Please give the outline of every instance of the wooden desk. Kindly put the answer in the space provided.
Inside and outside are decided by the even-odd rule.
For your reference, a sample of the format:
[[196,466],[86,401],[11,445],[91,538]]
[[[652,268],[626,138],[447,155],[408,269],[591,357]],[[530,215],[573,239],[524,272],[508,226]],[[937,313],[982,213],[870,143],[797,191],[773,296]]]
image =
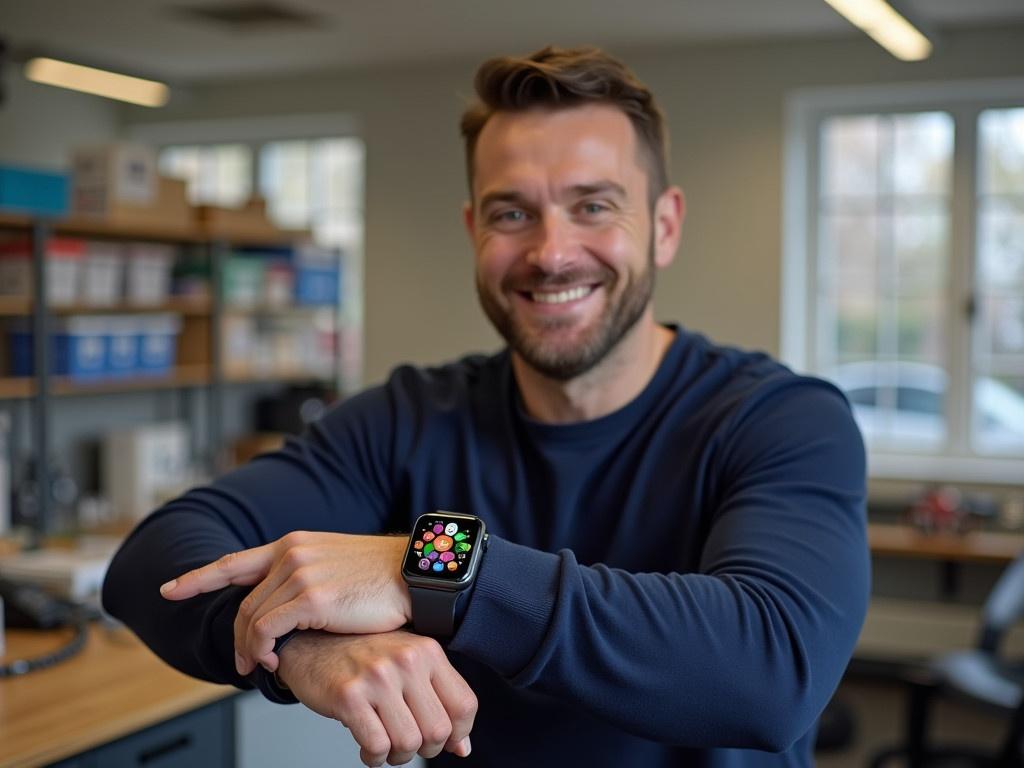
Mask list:
[[983,531],[975,531],[961,535],[949,534],[925,534],[908,525],[871,523],[868,527],[868,539],[872,554],[879,555],[935,560],[952,563],[974,562],[979,563],[1005,564],[1015,559],[1024,549],[1024,534]]
[[[158,659],[127,630],[93,627],[83,652],[65,662],[24,676],[0,680],[0,768],[29,768],[47,764],[88,750],[236,693],[233,688],[205,683],[182,675]],[[42,633],[8,629],[6,661],[33,656],[57,648],[71,636],[71,630]]]

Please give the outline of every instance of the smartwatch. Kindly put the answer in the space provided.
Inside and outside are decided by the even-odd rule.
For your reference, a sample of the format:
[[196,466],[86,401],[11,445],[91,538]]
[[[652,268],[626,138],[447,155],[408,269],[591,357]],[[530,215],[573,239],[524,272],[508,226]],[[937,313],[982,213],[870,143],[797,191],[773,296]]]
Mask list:
[[402,575],[410,589],[413,623],[416,633],[445,638],[454,633],[456,603],[460,595],[473,584],[486,546],[487,534],[483,520],[475,516],[443,511],[438,511],[420,516],[414,525],[402,566]]

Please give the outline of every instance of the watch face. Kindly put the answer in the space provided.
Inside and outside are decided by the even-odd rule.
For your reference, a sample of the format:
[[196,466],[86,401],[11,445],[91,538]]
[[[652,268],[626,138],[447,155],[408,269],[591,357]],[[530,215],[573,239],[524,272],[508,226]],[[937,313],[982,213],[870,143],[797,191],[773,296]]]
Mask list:
[[478,553],[483,525],[478,518],[439,512],[420,517],[410,538],[410,544],[403,566],[405,574],[412,577],[426,577],[447,582],[459,582],[467,577],[470,564]]

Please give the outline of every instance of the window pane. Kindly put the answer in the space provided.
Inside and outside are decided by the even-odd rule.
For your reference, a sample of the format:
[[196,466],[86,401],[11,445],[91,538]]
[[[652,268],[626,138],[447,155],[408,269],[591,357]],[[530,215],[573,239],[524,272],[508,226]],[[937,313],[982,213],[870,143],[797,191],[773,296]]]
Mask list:
[[1015,201],[993,196],[982,199],[979,203],[978,220],[979,237],[978,247],[979,287],[983,290],[998,288],[1024,290],[1024,204],[1018,205]]
[[311,192],[309,176],[309,141],[281,141],[268,143],[262,147],[260,154],[259,180],[260,192],[266,200],[269,213],[274,223],[286,228],[303,228],[309,226],[311,219]]
[[985,110],[979,117],[979,179],[976,292],[978,308],[973,338],[972,444],[977,452],[1024,456],[1024,109]]
[[983,194],[1024,194],[1024,108],[1011,109],[987,110],[981,113],[979,120],[980,153],[979,160],[979,191]]
[[872,196],[878,193],[878,119],[872,116],[832,118],[823,125],[822,186],[825,194],[831,196]]
[[836,117],[822,123],[822,186],[819,204],[819,367],[852,396],[855,414],[870,444],[891,449],[934,452],[946,442],[947,342],[951,182],[954,125],[946,113]]
[[945,323],[946,309],[945,303],[939,296],[932,296],[922,299],[907,299],[899,302],[897,312],[898,324],[897,329],[897,356],[899,360],[929,363],[941,369],[945,361],[946,341]]
[[947,271],[948,260],[947,245],[950,239],[949,226],[949,217],[945,210],[937,210],[931,213],[897,214],[893,229],[893,244],[896,262],[895,291],[901,297],[942,295],[946,289],[948,276]]
[[1024,454],[1024,376],[980,376],[975,378],[973,403],[974,415],[973,441],[977,450],[987,453],[1018,455]]
[[240,144],[167,147],[161,150],[159,158],[160,171],[169,176],[186,180],[190,203],[235,207],[243,205],[252,194],[252,154],[249,147]]
[[953,150],[953,128],[952,117],[945,113],[934,112],[897,116],[893,120],[893,191],[899,195],[948,195],[951,191],[952,167],[950,161]]

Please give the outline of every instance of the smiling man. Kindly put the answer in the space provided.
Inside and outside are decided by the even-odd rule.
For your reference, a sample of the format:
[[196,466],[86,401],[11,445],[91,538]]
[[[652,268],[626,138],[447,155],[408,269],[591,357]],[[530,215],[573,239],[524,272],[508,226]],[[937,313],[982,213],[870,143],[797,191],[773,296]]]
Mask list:
[[485,313],[507,342],[506,350],[427,369],[399,367],[385,383],[339,405],[299,439],[155,511],[132,533],[110,567],[104,602],[173,666],[206,679],[258,688],[276,701],[298,701],[351,729],[367,765],[408,762],[417,753],[440,765],[811,766],[815,721],[840,680],[863,620],[868,590],[863,446],[842,394],[825,382],[796,375],[763,355],[721,347],[688,330],[656,322],[652,302],[655,273],[673,261],[683,219],[683,193],[668,183],[663,118],[650,92],[622,64],[596,49],[546,49],[527,57],[488,60],[476,74],[477,101],[462,118],[471,193],[463,215],[475,252],[477,291]]

